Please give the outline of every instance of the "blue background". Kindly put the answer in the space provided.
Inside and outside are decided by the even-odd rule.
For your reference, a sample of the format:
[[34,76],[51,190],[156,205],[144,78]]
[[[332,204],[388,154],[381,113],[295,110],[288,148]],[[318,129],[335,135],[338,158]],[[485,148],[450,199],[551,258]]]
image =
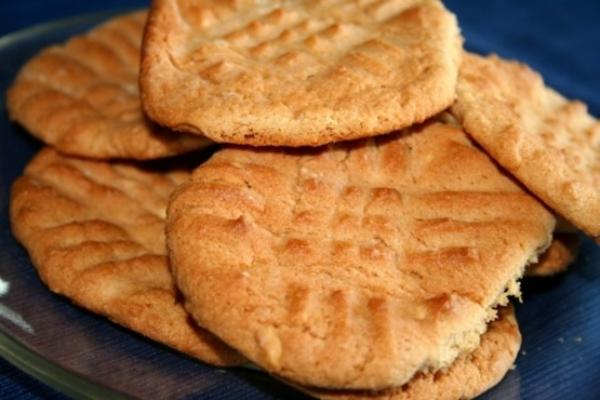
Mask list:
[[[600,115],[600,1],[569,0],[547,1],[517,1],[511,0],[479,1],[447,0],[446,5],[457,14],[461,28],[466,39],[466,48],[485,53],[493,51],[505,57],[515,58],[526,62],[542,73],[548,83],[567,96],[584,100],[594,115]],[[0,36],[35,24],[96,11],[121,9],[145,6],[148,2],[107,0],[101,1],[45,1],[22,0],[16,1],[0,0]],[[61,399],[65,397],[19,371],[0,359],[0,399],[18,398],[31,399]],[[540,303],[536,310],[547,308],[549,315],[547,319],[528,314],[527,309],[520,311],[519,319],[536,317],[537,324],[544,324],[560,307],[565,312],[578,313],[577,304],[570,308],[560,304],[545,305],[546,298],[543,289],[526,283],[525,289],[542,293],[525,301]],[[595,368],[584,384],[591,384],[595,389],[600,378],[600,365],[591,362],[590,368]],[[525,336],[524,348],[533,348]],[[579,279],[575,272],[565,280]],[[564,339],[570,341],[567,326]],[[569,318],[565,318],[564,323],[568,326]],[[550,387],[545,395],[553,393]],[[597,271],[590,271],[595,278]],[[596,354],[593,360],[599,360]],[[526,374],[521,380],[527,380]],[[590,393],[591,399],[596,393]]]

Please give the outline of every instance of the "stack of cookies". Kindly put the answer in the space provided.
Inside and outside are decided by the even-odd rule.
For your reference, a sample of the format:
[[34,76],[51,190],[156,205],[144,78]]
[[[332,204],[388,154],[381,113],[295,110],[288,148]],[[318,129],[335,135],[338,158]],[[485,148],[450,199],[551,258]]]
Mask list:
[[456,17],[437,0],[254,1],[156,0],[151,9],[117,17],[85,34],[42,51],[24,66],[7,94],[10,116],[46,144],[13,185],[10,210],[14,235],[25,246],[42,280],[55,292],[122,325],[217,367],[253,364],[313,396],[326,399],[454,399],[474,397],[498,383],[513,364],[522,340],[508,297],[520,297],[519,280],[524,274],[547,275],[562,271],[573,259],[578,248],[577,229],[600,241],[600,124],[581,103],[569,101],[548,87],[537,73],[517,62],[465,53]]

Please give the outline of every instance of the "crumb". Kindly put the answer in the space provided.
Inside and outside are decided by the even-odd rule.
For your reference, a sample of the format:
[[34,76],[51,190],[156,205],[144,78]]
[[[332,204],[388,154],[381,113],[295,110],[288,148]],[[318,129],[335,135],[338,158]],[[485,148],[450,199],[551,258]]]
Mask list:
[[522,350],[521,353],[521,355],[525,356],[527,354],[526,350]]
[[516,364],[514,364],[508,369],[512,371],[513,370],[517,368]]
[[8,293],[10,288],[10,283],[0,278],[0,296],[2,296]]
[[562,344],[563,342],[564,344],[564,338],[563,337],[559,337],[558,340],[558,342]]
[[583,340],[581,336],[577,336],[572,339],[577,343],[581,343]]

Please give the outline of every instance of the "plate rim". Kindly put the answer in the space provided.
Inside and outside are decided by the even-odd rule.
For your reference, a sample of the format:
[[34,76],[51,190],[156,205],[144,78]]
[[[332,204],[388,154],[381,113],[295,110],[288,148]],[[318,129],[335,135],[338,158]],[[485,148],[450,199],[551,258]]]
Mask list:
[[35,378],[54,389],[75,399],[129,399],[127,395],[90,380],[47,359],[18,341],[12,337],[0,328],[0,356],[9,363],[18,369]]

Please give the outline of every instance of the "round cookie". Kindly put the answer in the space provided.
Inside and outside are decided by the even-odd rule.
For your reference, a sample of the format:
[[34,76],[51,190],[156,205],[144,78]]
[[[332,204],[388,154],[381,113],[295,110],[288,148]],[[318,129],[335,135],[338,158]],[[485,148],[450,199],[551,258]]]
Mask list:
[[151,159],[177,154],[204,147],[210,144],[207,139],[193,135],[175,134],[150,122],[143,114],[138,91],[140,49],[146,12],[141,11],[114,18],[85,34],[73,37],[64,44],[48,47],[35,56],[24,65],[7,93],[7,105],[10,117],[22,125],[37,138],[67,154],[96,158],[118,158]]
[[523,64],[503,60],[495,56],[483,57],[472,54],[465,54],[457,87],[457,101],[451,109],[464,128],[490,155],[551,208],[596,240],[600,240],[600,150],[600,122],[588,114],[585,104],[575,101],[569,101],[545,85],[540,75]]
[[32,160],[21,177],[14,183],[11,194],[10,215],[13,233],[27,250],[41,278],[53,292],[66,296],[76,303],[146,336],[206,362],[217,365],[236,365],[243,362],[243,358],[210,333],[191,322],[178,297],[169,269],[165,246],[164,223],[167,199],[176,186],[188,178],[189,170],[173,167],[167,169],[144,167],[135,164],[98,162],[66,157],[46,147]]
[[355,1],[233,1],[229,2],[160,0],[153,3],[145,33],[140,84],[144,109],[153,120],[172,129],[205,135],[215,141],[250,145],[311,146],[386,133],[418,123],[450,106],[455,98],[455,87],[462,50],[462,41],[455,17],[437,0],[359,2]]
[[231,147],[220,150],[194,172],[191,179],[174,193],[167,212],[167,240],[173,272],[186,301],[186,308],[198,322],[267,371],[304,386],[375,390],[404,385],[419,371],[437,370],[449,366],[460,353],[475,350],[496,305],[505,304],[507,295],[519,293],[517,281],[527,264],[549,245],[555,221],[551,214],[533,197],[524,192],[455,126],[431,122],[389,136],[313,149],[255,149]]
[[512,307],[504,307],[499,312],[500,318],[490,323],[486,332],[482,335],[480,345],[471,353],[463,354],[456,359],[446,370],[435,373],[420,373],[414,377],[407,383],[401,387],[377,392],[328,391],[316,389],[306,390],[312,395],[324,400],[443,400],[469,399],[474,398],[498,384],[513,365],[521,344],[521,337]]

